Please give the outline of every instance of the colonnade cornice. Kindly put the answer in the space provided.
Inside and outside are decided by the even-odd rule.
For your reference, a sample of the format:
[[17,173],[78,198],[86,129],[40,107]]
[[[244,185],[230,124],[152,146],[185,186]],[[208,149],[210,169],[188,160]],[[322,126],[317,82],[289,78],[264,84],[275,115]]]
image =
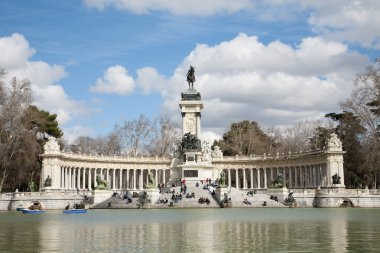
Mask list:
[[224,167],[232,166],[233,167],[262,167],[260,168],[269,167],[299,166],[309,165],[323,163],[326,161],[327,152],[321,152],[306,153],[301,155],[295,156],[292,155],[288,156],[279,156],[255,157],[249,156],[251,157],[225,157],[218,159],[213,159],[212,163],[217,167],[219,166]]
[[110,156],[97,156],[83,155],[63,153],[56,154],[45,154],[41,155],[46,162],[51,159],[58,159],[62,165],[75,164],[85,164],[86,166],[91,164],[103,167],[103,166],[108,165],[145,165],[149,166],[160,165],[168,166],[171,164],[171,160],[166,157],[132,157]]

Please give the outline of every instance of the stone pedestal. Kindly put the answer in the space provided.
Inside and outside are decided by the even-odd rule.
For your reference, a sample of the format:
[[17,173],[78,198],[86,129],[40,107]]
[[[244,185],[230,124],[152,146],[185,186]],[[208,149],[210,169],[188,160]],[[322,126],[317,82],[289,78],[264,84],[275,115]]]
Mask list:
[[105,202],[112,197],[113,191],[109,190],[95,190],[93,191],[94,201],[93,206],[96,206]]
[[157,188],[153,188],[149,189],[145,189],[145,191],[147,194],[150,200],[150,204],[158,204],[159,196],[159,189]]
[[228,188],[226,187],[222,187],[218,186],[215,191],[217,200],[220,202],[224,200],[225,196],[225,194],[228,194]]
[[284,203],[285,200],[288,196],[289,192],[287,188],[285,187],[281,187],[283,188],[268,188],[267,193],[268,195],[277,197],[277,200],[282,203]]

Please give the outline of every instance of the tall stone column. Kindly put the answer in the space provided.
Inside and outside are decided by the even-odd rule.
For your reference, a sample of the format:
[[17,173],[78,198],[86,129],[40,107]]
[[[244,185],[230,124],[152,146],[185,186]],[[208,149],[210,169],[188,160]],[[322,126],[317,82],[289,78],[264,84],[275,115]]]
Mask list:
[[143,188],[143,171],[144,170],[140,169],[139,184],[139,189],[142,190]]
[[94,185],[95,189],[98,185],[97,184],[97,180],[96,182],[98,168],[94,168]]
[[284,167],[282,168],[283,174],[283,187],[285,187],[287,182],[286,177],[286,168]]
[[196,135],[199,139],[200,136],[201,130],[201,114],[202,113],[198,112],[196,114],[196,120],[197,124]]
[[71,189],[72,189],[72,167],[70,167],[69,170],[69,176],[68,174],[69,181],[68,188]]
[[163,172],[163,182],[166,188],[166,169],[164,169]]
[[126,169],[126,175],[124,180],[125,188],[126,190],[130,189],[130,185],[128,184],[130,184],[129,175],[129,169]]
[[92,170],[93,169],[89,168],[89,174],[88,185],[88,189],[91,190],[92,190],[92,175],[91,174]]
[[75,168],[77,173],[76,174],[77,177],[76,182],[76,188],[79,189],[80,189],[80,169],[77,167]]
[[264,188],[267,189],[268,188],[267,185],[267,169],[265,168],[263,168],[264,176]]
[[133,169],[133,189],[137,189],[136,186],[137,188],[136,174],[136,169]]
[[294,187],[297,188],[299,187],[298,182],[298,177],[297,172],[298,174],[298,168],[300,167],[296,166],[294,169]]
[[257,188],[260,189],[261,188],[260,183],[260,168],[257,168]]
[[251,186],[251,189],[254,189],[253,174],[253,170],[255,169],[251,168],[250,171]]
[[244,167],[243,172],[243,188],[246,189],[247,188],[246,175],[246,170]]
[[85,185],[86,181],[86,168],[83,167],[82,170],[83,168],[83,180],[82,184],[83,182],[83,187],[81,188],[86,189],[86,183]]
[[112,170],[113,173],[112,178],[112,189],[115,190],[116,188],[116,170],[114,167]]
[[158,178],[159,180],[158,175],[158,169],[156,169],[155,172],[155,187],[158,187]]
[[270,171],[270,182],[271,186],[273,182],[273,176],[274,172],[273,174],[273,169],[271,166]]
[[231,169],[228,169],[228,186],[231,187]]
[[239,172],[238,174],[239,169],[234,170],[236,171],[235,176],[235,180],[236,188],[239,189],[239,181],[238,176]]
[[292,167],[290,167],[288,168],[289,178],[288,182],[289,180],[289,188],[292,188],[293,186],[292,170]]
[[[345,188],[344,176],[343,161],[343,156],[345,152],[342,149],[342,144],[341,142],[335,133],[334,133],[330,135],[330,136],[327,143],[327,148],[326,155],[327,153],[326,170],[326,174],[327,184],[328,186]],[[333,184],[333,180],[332,177],[333,176],[336,175],[340,177],[340,181],[339,184]]]
[[61,169],[61,190],[65,189],[64,188],[64,175],[65,167],[62,166]]
[[122,190],[123,188],[123,170],[121,169],[119,169],[119,188],[117,189]]

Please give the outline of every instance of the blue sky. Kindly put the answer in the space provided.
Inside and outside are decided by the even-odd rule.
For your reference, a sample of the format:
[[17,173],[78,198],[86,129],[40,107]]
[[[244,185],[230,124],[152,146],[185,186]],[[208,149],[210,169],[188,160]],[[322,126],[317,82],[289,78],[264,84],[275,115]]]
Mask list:
[[98,136],[109,133],[115,125],[143,114],[152,118],[164,114],[180,124],[178,101],[181,91],[186,88],[185,74],[190,64],[195,65],[197,80],[195,87],[201,92],[205,106],[202,123],[205,137],[220,136],[232,122],[245,119],[258,121],[263,127],[288,125],[303,119],[318,119],[325,113],[339,110],[339,102],[349,97],[355,74],[362,71],[378,57],[380,46],[380,4],[375,1],[361,1],[339,0],[331,2],[291,0],[286,1],[212,0],[175,1],[171,0],[72,0],[62,1],[40,0],[1,0],[0,5],[0,67],[6,69],[9,74],[27,78],[32,81],[35,103],[42,108],[58,114],[61,125],[67,139],[71,140],[80,135]]

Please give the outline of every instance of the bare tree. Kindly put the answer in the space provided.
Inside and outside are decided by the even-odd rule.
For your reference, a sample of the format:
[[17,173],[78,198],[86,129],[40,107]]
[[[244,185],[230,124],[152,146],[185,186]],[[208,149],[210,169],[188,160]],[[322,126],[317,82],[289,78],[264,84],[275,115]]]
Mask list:
[[358,75],[354,82],[354,88],[350,98],[341,103],[341,108],[344,110],[352,113],[359,118],[361,123],[366,130],[364,134],[361,137],[361,143],[364,148],[364,162],[370,174],[366,177],[373,179],[373,184],[375,187],[379,184],[380,166],[380,61],[379,58],[373,66],[368,67],[366,72]]
[[136,156],[140,154],[146,154],[146,150],[143,149],[148,144],[149,135],[152,129],[151,121],[143,115],[139,115],[141,116],[136,120],[126,121],[123,126],[116,125],[114,130],[112,134],[116,135],[120,142],[119,142],[123,153],[133,156]]
[[146,148],[150,155],[165,156],[169,156],[172,154],[174,145],[173,145],[175,141],[180,139],[180,135],[179,133],[178,126],[172,121],[168,118],[163,116],[153,121],[152,131],[150,135],[150,143]]
[[294,124],[284,128],[277,130],[281,133],[276,133],[277,145],[277,151],[285,153],[303,151],[310,150],[312,146],[310,141],[315,133],[316,129],[322,127],[329,128],[333,128],[333,121],[326,119],[324,120],[320,120],[312,121],[306,120],[300,121]]
[[32,99],[30,86],[30,82],[27,80],[20,80],[13,78],[9,84],[5,83],[4,80],[5,72],[0,70],[0,160],[1,158],[0,167],[0,192],[2,189],[5,181],[15,167],[15,163],[14,162],[16,155],[25,155],[25,149],[29,147],[26,144],[30,132],[22,125],[22,118]]
[[85,136],[80,136],[75,139],[73,143],[68,146],[71,152],[78,153],[83,153],[97,155],[103,154],[108,155],[120,154],[121,149],[119,141],[117,136],[113,133],[112,133],[104,137],[93,138]]

